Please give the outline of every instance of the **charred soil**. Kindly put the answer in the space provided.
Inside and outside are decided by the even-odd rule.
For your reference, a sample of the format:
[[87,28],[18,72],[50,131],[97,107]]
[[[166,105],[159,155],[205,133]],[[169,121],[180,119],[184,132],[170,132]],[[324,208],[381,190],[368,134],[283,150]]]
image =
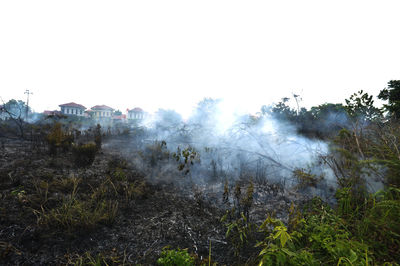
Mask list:
[[[77,168],[73,163],[70,152],[52,156],[45,152],[32,152],[28,142],[7,141],[0,156],[0,256],[1,264],[18,265],[78,264],[87,261],[102,261],[111,264],[119,264],[134,265],[139,264],[150,265],[155,263],[164,247],[186,248],[200,260],[208,257],[210,240],[212,244],[212,260],[222,264],[234,264],[233,250],[227,243],[225,237],[226,227],[219,221],[226,211],[215,202],[222,201],[223,191],[217,191],[213,197],[222,199],[215,201],[204,190],[195,192],[193,186],[176,186],[172,181],[158,182],[151,182],[142,171],[137,170],[129,161],[118,156],[116,147],[109,145],[98,153],[92,165],[86,168]],[[265,215],[265,205],[257,209],[260,215]],[[287,201],[281,200],[283,207],[287,208]]]

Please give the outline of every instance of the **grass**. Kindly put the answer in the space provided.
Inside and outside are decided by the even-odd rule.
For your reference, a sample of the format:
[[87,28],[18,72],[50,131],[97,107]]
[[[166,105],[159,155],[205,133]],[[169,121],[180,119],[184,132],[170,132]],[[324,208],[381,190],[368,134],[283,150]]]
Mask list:
[[42,207],[41,211],[36,211],[37,221],[40,226],[53,229],[60,230],[69,234],[79,233],[93,230],[99,225],[104,224],[109,225],[114,222],[118,211],[118,202],[114,201],[106,201],[104,200],[99,202],[95,201],[86,201],[75,199],[71,199],[66,201],[60,206],[56,208],[48,210]]

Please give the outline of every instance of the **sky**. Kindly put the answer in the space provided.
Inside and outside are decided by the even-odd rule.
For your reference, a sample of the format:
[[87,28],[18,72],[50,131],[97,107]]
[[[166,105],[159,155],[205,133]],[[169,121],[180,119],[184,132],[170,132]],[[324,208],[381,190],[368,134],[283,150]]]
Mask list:
[[153,112],[159,108],[176,110],[187,117],[199,101],[206,97],[225,99],[231,108],[253,113],[258,111],[261,106],[277,102],[283,97],[299,94],[302,98],[301,106],[309,107],[327,102],[342,102],[354,92],[361,89],[376,96],[389,80],[400,79],[400,68],[399,1],[340,0],[330,1],[317,0],[271,1],[206,1],[152,1],[99,1],[19,1],[5,0],[0,2],[0,95],[4,102],[12,98],[25,100],[24,90],[28,89],[33,92],[29,102],[35,111],[59,109],[58,105],[69,102],[76,102],[87,107],[102,104],[124,111],[128,108],[140,107],[146,111]]

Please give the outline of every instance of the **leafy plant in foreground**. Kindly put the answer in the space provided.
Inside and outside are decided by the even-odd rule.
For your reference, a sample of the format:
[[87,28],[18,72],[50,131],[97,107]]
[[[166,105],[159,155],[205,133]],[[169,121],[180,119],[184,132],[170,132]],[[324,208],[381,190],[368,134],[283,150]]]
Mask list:
[[166,266],[178,266],[176,265],[183,266],[190,266],[194,265],[195,261],[193,257],[189,255],[188,251],[185,249],[182,250],[178,248],[177,250],[171,249],[167,245],[163,250],[160,257],[157,261],[158,266],[159,265]]

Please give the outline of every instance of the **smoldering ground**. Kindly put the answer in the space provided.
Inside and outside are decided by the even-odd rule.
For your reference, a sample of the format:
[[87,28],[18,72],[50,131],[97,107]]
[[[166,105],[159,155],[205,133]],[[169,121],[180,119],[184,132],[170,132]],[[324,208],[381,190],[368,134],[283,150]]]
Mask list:
[[[328,153],[328,144],[320,140],[303,137],[296,133],[296,128],[292,125],[279,120],[270,115],[251,115],[239,112],[223,100],[204,99],[187,119],[183,119],[181,115],[173,110],[160,110],[152,116],[147,117],[141,124],[141,137],[134,140],[136,149],[140,154],[148,153],[144,156],[130,159],[135,162],[136,166],[148,174],[148,179],[153,182],[167,181],[177,184],[194,185],[201,186],[205,189],[213,189],[217,186],[221,191],[225,181],[232,185],[237,181],[250,181],[260,184],[273,184],[285,189],[292,189],[299,185],[299,181],[294,174],[295,170],[304,171],[319,178],[319,182],[312,188],[308,188],[307,195],[328,198],[333,197],[330,192],[335,185],[332,172],[323,163],[320,158]],[[152,158],[153,162],[144,161],[144,158]]]

